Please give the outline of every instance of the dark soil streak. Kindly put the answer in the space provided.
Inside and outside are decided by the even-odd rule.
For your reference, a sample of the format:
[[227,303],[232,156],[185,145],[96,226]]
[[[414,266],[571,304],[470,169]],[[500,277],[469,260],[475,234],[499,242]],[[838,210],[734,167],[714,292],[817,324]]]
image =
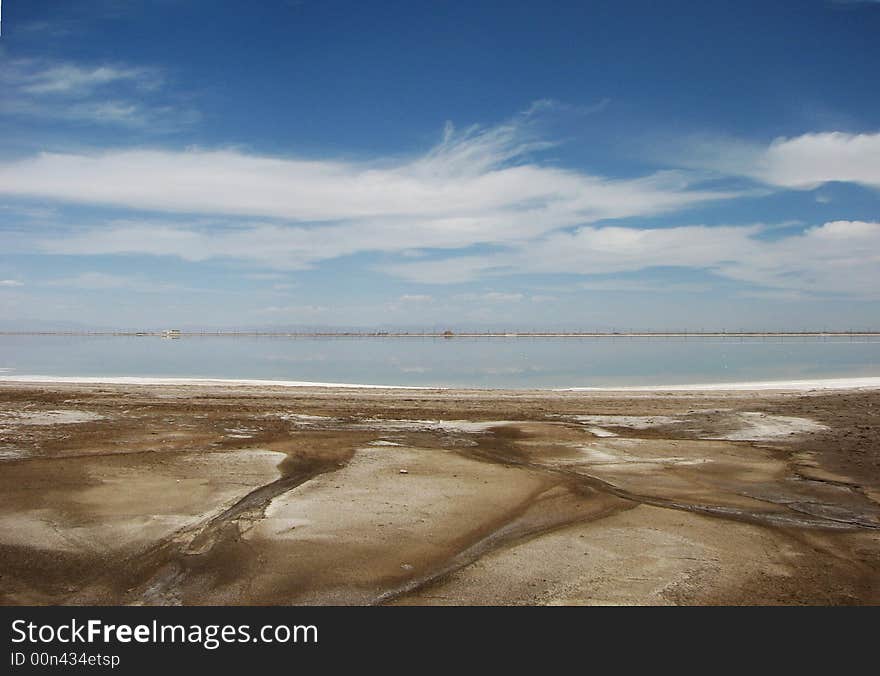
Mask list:
[[[776,527],[796,526],[837,531],[862,529],[877,530],[880,526],[864,521],[855,521],[822,516],[789,505],[763,500],[793,512],[799,516],[787,516],[782,513],[769,513],[753,512],[726,507],[681,502],[626,490],[592,475],[556,467],[550,467],[524,459],[524,455],[511,441],[526,435],[511,427],[491,429],[495,434],[491,441],[479,439],[477,447],[461,449],[456,452],[469,457],[499,464],[523,468],[546,474],[557,475],[596,491],[641,504],[696,513],[708,516],[765,526]],[[803,519],[801,514],[812,518]],[[502,435],[496,434],[504,430]]]
[[[148,549],[128,557],[117,564],[119,569],[129,571],[124,592],[117,579],[109,581],[104,574],[96,576],[90,583],[107,582],[130,602],[167,602],[176,597],[176,588],[186,581],[189,573],[195,569],[205,567],[215,547],[222,543],[241,543],[242,521],[259,521],[273,499],[302,485],[323,473],[335,471],[345,466],[355,454],[353,448],[347,455],[324,458],[308,458],[300,452],[283,460],[278,467],[284,474],[281,478],[253,490],[219,513],[206,521],[180,529]],[[80,595],[75,595],[66,600],[78,604],[85,603]],[[188,539],[188,544],[181,544]]]
[[435,570],[426,575],[383,593],[374,599],[370,605],[383,605],[410,594],[443,582],[449,576],[495,551],[520,544],[545,534],[565,528],[573,524],[597,521],[625,510],[634,508],[636,504],[623,501],[587,515],[568,515],[548,523],[529,524],[528,513],[548,491],[529,501],[514,517],[439,564]]

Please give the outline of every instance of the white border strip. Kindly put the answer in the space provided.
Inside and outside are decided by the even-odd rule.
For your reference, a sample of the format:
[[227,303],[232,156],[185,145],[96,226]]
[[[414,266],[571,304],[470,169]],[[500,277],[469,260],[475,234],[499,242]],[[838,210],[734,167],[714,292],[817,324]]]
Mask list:
[[585,387],[559,388],[554,391],[642,391],[646,392],[669,391],[745,391],[768,390],[802,391],[817,390],[862,389],[880,389],[880,377],[863,377],[857,378],[769,381],[665,385],[606,387]]
[[183,385],[228,386],[299,387],[365,389],[448,389],[434,387],[356,384],[277,380],[243,379],[187,378],[165,377],[97,377],[18,375],[13,376],[1,375],[0,382],[25,383],[90,384],[147,385]]
[[[357,389],[443,390],[537,390],[543,388],[482,388],[423,386],[381,385],[278,380],[161,377],[92,377],[70,376],[13,375],[0,375],[0,383],[90,384],[126,385],[221,386],[246,386]],[[852,378],[695,384],[663,385],[551,388],[544,391],[575,392],[629,391],[636,392],[685,391],[758,391],[762,390],[795,391],[855,389],[880,389],[880,377]]]

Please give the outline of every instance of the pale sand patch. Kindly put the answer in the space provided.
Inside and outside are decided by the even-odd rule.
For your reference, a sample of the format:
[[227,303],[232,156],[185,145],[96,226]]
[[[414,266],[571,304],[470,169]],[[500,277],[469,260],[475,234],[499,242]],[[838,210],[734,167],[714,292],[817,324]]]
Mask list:
[[39,506],[17,510],[14,505],[21,500],[34,501],[33,488],[15,485],[13,466],[6,470],[8,482],[3,481],[4,501],[10,511],[0,507],[0,542],[11,545],[68,551],[112,551],[156,542],[182,528],[196,523],[233,503],[254,489],[279,477],[277,466],[286,455],[272,451],[250,449],[226,452],[179,454],[170,456],[160,464],[144,468],[136,455],[96,456],[86,459],[34,460],[30,463],[53,463],[54,469],[66,463],[85,471],[85,479],[77,484],[51,483],[39,488]]
[[590,425],[605,425],[619,427],[625,427],[633,429],[647,429],[653,427],[678,423],[682,422],[681,418],[660,415],[656,416],[614,415],[578,415],[572,417],[580,422]]
[[640,506],[593,522],[571,526],[490,553],[438,583],[398,599],[395,604],[459,604],[463,598],[476,605],[509,604],[615,605],[699,603],[705,591],[737,587],[740,582],[756,575],[786,578],[796,573],[800,551],[764,528],[651,506]]
[[768,449],[726,440],[679,439],[669,440],[613,438],[584,443],[541,440],[533,432],[532,438],[518,442],[518,446],[529,453],[530,462],[602,481],[642,501],[673,505],[692,511],[746,519],[772,525],[833,529],[847,529],[855,526],[873,528],[880,526],[880,510],[846,485],[839,486],[792,476],[788,473],[788,461]]
[[516,421],[503,420],[495,421],[441,420],[415,420],[370,418],[346,427],[350,429],[363,429],[387,432],[409,432],[413,431],[474,434],[487,432],[493,428],[507,425],[516,424]]
[[795,454],[797,474],[803,478],[832,484],[845,485],[853,485],[852,479],[840,473],[830,471],[822,467],[815,458],[815,452],[801,452]]
[[[0,461],[10,461],[30,457],[31,453],[25,450],[11,447],[0,447]],[[0,433],[6,431],[2,428],[0,428]]]
[[587,430],[589,432],[594,436],[602,438],[617,437],[617,434],[609,430],[599,427],[592,426],[594,427],[588,427]]
[[[782,499],[793,499],[790,487],[780,481],[786,470],[786,461],[774,457],[768,450],[727,441],[684,439],[673,440],[606,438],[593,441],[556,441],[538,436],[539,426],[531,425],[532,437],[517,442],[518,448],[526,453],[529,463],[597,479],[636,496],[731,512],[746,512],[759,514],[784,512],[786,508],[769,503],[762,487],[774,485]],[[548,427],[545,433],[551,435],[553,429]],[[761,493],[760,499],[752,495]]]
[[58,516],[55,510],[50,508],[5,513],[0,513],[0,541],[5,545],[35,548],[41,550],[47,550],[77,552],[82,550],[90,551],[94,548],[89,546],[83,547],[83,544],[63,527],[58,525]]
[[571,417],[587,426],[587,430],[596,436],[603,437],[618,436],[594,425],[603,425],[641,430],[668,425],[681,425],[693,421],[697,421],[709,414],[713,416],[715,424],[721,423],[734,429],[723,434],[703,433],[696,432],[697,438],[717,440],[758,441],[771,440],[796,434],[814,433],[828,430],[828,427],[807,418],[776,415],[760,412],[735,412],[721,409],[692,411],[682,416],[580,415]]
[[701,437],[708,439],[720,439],[746,441],[756,441],[771,440],[796,434],[825,431],[829,429],[826,425],[821,424],[807,418],[775,415],[759,412],[739,412],[726,415],[735,417],[741,424],[741,429],[722,435]]
[[586,459],[589,465],[618,465],[641,464],[666,465],[698,465],[713,461],[711,458],[687,457],[672,455],[659,457],[655,456],[635,455],[619,447],[589,445],[585,444],[577,447]]
[[[658,442],[654,440],[628,439],[609,439],[581,445],[581,461],[565,460],[568,466],[603,480],[639,495],[648,495],[683,503],[767,508],[742,495],[743,488],[778,481],[787,468],[784,461],[774,458],[769,451],[752,447],[745,447],[726,441],[683,440]],[[653,466],[663,471],[650,471]]]
[[307,427],[324,424],[340,422],[338,418],[328,416],[288,413],[272,413],[265,416],[269,418],[275,418],[294,422],[299,426]]
[[238,428],[228,428],[224,430],[226,432],[225,436],[229,438],[246,439],[253,438],[258,430],[255,428],[242,427]]
[[96,421],[106,418],[99,414],[87,411],[69,409],[71,410],[50,410],[35,412],[0,412],[0,423],[7,425],[11,424],[26,425],[37,425],[76,424]]
[[[270,590],[289,585],[298,602],[331,603],[337,600],[369,602],[382,591],[375,583],[381,579],[384,586],[416,578],[472,540],[477,540],[511,518],[527,503],[551,484],[549,478],[528,471],[471,460],[444,450],[405,448],[365,448],[359,449],[350,464],[335,473],[320,475],[294,490],[275,498],[265,511],[265,516],[243,536],[264,555],[259,569],[251,572],[248,584],[252,599],[260,599],[261,589]],[[295,580],[307,577],[309,592],[295,585]]]

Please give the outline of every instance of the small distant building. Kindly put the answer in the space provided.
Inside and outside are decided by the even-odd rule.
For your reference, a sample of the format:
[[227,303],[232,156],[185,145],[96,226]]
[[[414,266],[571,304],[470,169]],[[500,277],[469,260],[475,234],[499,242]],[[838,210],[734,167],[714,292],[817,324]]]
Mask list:
[[162,338],[179,339],[181,336],[181,331],[178,329],[167,329],[162,332]]

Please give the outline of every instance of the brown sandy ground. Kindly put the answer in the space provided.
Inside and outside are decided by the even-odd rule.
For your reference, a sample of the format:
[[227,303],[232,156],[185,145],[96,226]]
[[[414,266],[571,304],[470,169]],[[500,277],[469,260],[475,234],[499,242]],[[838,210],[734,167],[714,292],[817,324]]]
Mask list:
[[1,384],[0,389],[0,603],[14,604],[877,604],[880,598],[880,391],[663,393],[365,390],[182,386],[98,386]]

